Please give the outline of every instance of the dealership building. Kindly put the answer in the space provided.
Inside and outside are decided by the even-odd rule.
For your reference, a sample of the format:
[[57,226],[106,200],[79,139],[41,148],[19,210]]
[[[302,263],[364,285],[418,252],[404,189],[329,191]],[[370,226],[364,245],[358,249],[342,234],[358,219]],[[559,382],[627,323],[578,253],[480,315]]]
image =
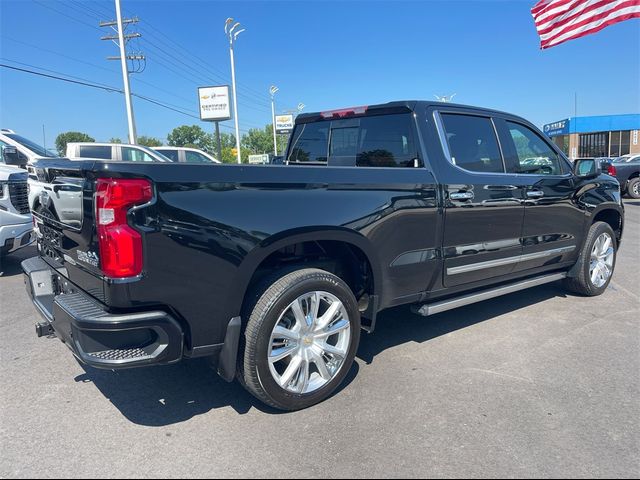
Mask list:
[[575,117],[544,125],[542,130],[571,158],[598,157],[617,157],[622,155],[640,153],[640,114],[625,114],[618,115]]

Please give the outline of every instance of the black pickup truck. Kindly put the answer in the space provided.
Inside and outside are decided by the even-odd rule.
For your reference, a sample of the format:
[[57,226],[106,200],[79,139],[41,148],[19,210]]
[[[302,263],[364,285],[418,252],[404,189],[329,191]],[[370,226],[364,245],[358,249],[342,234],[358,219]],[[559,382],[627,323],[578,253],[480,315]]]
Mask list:
[[52,160],[36,164],[37,179],[46,185],[35,206],[39,256],[22,262],[28,295],[45,320],[35,327],[39,336],[57,335],[85,365],[111,369],[175,363],[185,358],[208,357],[224,380],[238,379],[252,394],[273,407],[288,410],[304,408],[326,399],[347,376],[359,344],[361,330],[373,333],[379,311],[401,304],[414,304],[414,311],[425,316],[549,282],[563,280],[568,288],[585,296],[601,295],[611,279],[623,230],[624,216],[619,183],[591,160],[571,165],[558,148],[526,120],[503,112],[451,104],[407,101],[297,116],[283,165],[247,166]]

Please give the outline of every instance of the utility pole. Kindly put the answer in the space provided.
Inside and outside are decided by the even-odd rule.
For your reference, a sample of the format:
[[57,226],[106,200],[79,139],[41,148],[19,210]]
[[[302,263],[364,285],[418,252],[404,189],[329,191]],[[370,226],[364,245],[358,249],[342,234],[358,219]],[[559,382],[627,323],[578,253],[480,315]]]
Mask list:
[[225,33],[228,37],[229,41],[232,84],[234,108],[234,118],[236,139],[237,161],[239,164],[242,162],[241,157],[240,134],[239,129],[238,110],[236,88],[234,50],[234,45],[237,38],[245,29],[244,28],[237,30],[241,25],[239,22],[234,22],[234,18],[228,18],[225,23]]
[[279,89],[275,86],[271,86],[269,91],[271,96],[272,118],[273,139],[274,145],[274,155],[276,156],[278,155],[277,146],[276,125],[275,118],[275,95]]
[[[115,0],[116,20],[110,21],[100,22],[100,27],[110,27],[118,34],[101,37],[101,40],[112,40],[119,48],[120,52],[120,56],[116,57],[107,57],[108,60],[120,60],[122,70],[126,108],[127,112],[129,144],[137,144],[137,138],[132,102],[129,78],[129,74],[141,72],[144,68],[141,63],[145,61],[145,56],[139,53],[127,55],[126,44],[130,39],[142,37],[140,33],[135,33],[125,34],[125,26],[139,22],[139,18],[123,19],[120,4],[120,0]],[[128,67],[127,60],[138,61],[138,68],[130,72]]]

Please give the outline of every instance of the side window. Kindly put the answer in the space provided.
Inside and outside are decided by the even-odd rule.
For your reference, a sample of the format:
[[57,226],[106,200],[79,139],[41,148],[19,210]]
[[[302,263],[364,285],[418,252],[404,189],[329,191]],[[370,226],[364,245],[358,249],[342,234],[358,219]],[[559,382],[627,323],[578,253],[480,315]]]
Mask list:
[[516,154],[515,169],[514,173],[544,175],[559,175],[563,174],[558,155],[539,135],[529,128],[523,125],[507,121],[506,123],[511,137],[513,141]]
[[160,153],[165,156],[172,160],[172,162],[179,162],[179,155],[177,150],[161,150]]
[[108,160],[112,159],[112,146],[80,146],[79,151],[79,156],[81,157],[97,159],[106,159]]
[[187,150],[186,152],[185,150],[185,159],[187,163],[212,163],[209,159],[200,153]]
[[[414,160],[419,157],[413,139],[411,124],[411,114],[394,114],[388,115],[366,117],[362,118],[360,124],[356,162],[356,166],[379,167],[414,167]],[[332,131],[332,144],[333,142],[333,129]]]
[[291,152],[287,160],[294,163],[301,162],[301,163],[314,162],[326,163],[327,159],[328,141],[330,122],[318,122],[297,125],[294,134],[294,140],[292,144]]
[[493,125],[489,118],[462,114],[441,114],[449,149],[452,163],[466,170],[485,173],[504,173],[503,161]]
[[143,161],[146,162],[153,162],[154,158],[149,155],[144,151],[129,147],[122,147],[122,161],[139,162]]

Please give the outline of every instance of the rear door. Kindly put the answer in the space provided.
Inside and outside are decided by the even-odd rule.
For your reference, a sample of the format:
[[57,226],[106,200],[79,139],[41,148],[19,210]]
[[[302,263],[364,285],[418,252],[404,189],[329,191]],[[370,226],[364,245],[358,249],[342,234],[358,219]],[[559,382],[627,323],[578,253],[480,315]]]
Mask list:
[[579,208],[574,199],[575,185],[574,178],[570,166],[546,138],[531,126],[517,119],[506,119],[496,121],[501,134],[508,172],[516,174],[519,186],[524,190],[524,223],[522,236],[523,256],[515,269],[519,272],[546,266],[552,267],[560,263],[577,260],[579,241],[583,235],[586,218],[584,212]]
[[504,160],[494,121],[491,117],[474,111],[448,107],[434,114],[446,160],[440,163],[438,177],[443,189],[445,219],[443,244],[444,266],[444,286],[453,287],[508,275],[514,271],[522,250],[520,239],[523,226],[524,210],[522,199],[522,189],[517,183],[515,176],[506,172]]

